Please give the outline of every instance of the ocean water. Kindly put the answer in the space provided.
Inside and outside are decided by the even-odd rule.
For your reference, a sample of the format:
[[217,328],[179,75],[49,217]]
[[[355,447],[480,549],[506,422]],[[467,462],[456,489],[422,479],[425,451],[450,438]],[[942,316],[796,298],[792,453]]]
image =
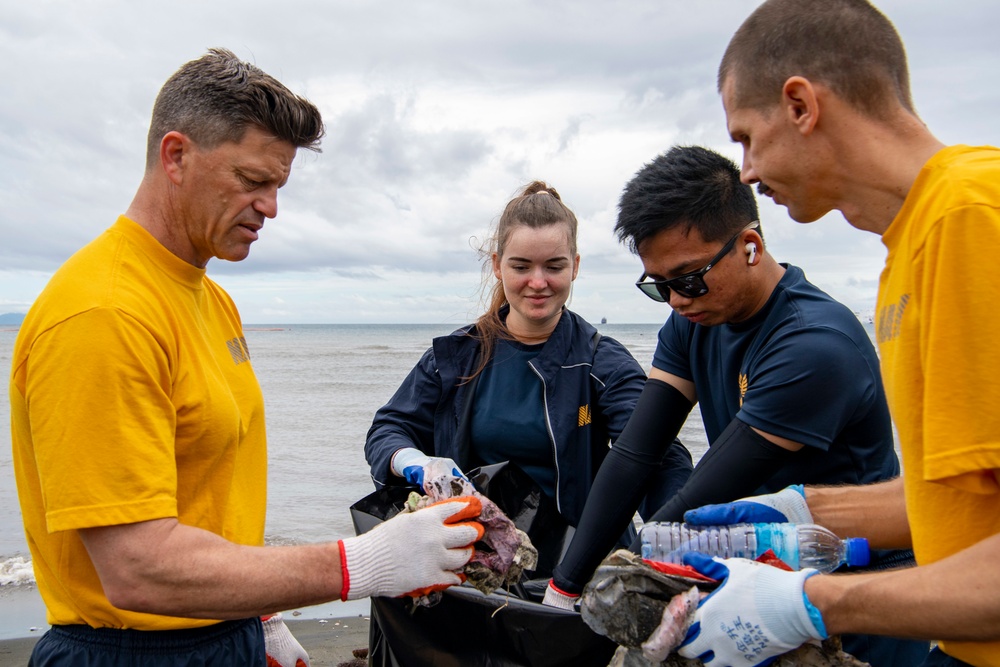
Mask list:
[[[246,325],[245,332],[253,364],[264,394],[269,448],[268,509],[265,540],[270,544],[295,544],[333,540],[354,534],[348,506],[374,489],[363,454],[364,440],[375,411],[385,403],[434,338],[456,329],[455,325],[273,325]],[[0,638],[24,635],[29,627],[17,605],[23,605],[27,589],[34,590],[30,557],[23,533],[12,468],[7,392],[0,402],[0,534]],[[648,372],[659,324],[606,324],[598,326],[603,334],[620,340]],[[698,409],[693,411],[680,436],[696,458],[707,448]],[[0,327],[0,373],[6,389],[16,331]],[[43,612],[40,620],[29,623],[32,627],[44,622]],[[41,602],[32,607],[36,617]]]
[[[269,543],[293,543],[326,540],[353,532],[348,505],[374,490],[362,448],[375,411],[386,402],[435,337],[451,332],[455,326],[415,325],[290,326],[280,331],[247,330],[247,341],[265,398],[269,445],[269,504],[266,534]],[[604,325],[601,333],[619,339],[648,371],[659,326],[651,325]],[[707,446],[699,415],[695,416],[684,439]]]

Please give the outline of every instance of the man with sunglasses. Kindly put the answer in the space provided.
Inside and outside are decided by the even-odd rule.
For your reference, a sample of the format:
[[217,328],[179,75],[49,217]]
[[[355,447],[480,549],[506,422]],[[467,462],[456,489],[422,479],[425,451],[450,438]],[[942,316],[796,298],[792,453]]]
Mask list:
[[[777,262],[765,249],[754,196],[733,161],[702,147],[675,147],[643,167],[627,185],[619,203],[616,236],[641,258],[645,272],[636,284],[645,295],[674,309],[660,332],[649,378],[630,421],[601,467],[570,549],[555,571],[545,600],[558,606],[569,606],[634,514],[643,483],[679,431],[694,403],[699,403],[710,446],[684,487],[652,517],[653,521],[682,521],[685,510],[759,493],[776,492],[791,485],[861,483],[892,479],[900,472],[875,349],[855,314],[807,281],[800,268]],[[929,651],[927,643],[866,636],[845,637],[845,649],[876,667],[915,664]],[[912,552],[874,553],[877,566],[912,564]]]

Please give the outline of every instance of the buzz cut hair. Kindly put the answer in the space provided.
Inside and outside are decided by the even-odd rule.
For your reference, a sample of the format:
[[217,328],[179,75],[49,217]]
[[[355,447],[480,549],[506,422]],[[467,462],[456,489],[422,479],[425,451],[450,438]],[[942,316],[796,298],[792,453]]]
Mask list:
[[892,110],[899,106],[916,116],[911,95],[907,59],[902,41],[890,20],[866,0],[767,0],[748,17],[733,36],[719,65],[717,85],[720,93],[728,80],[732,85],[732,102],[736,108],[767,110],[779,103],[783,85],[790,77],[799,76],[826,86],[857,110],[873,118],[886,119]]

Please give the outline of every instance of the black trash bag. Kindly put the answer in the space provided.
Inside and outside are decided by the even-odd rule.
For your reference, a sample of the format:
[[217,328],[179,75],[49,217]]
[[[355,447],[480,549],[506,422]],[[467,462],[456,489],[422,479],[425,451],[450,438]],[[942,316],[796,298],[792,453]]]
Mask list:
[[[540,603],[552,571],[570,543],[573,531],[533,480],[515,464],[501,463],[473,470],[467,475],[479,491],[498,505],[520,530],[526,532],[539,553],[539,566],[508,592],[501,589],[487,596],[468,585],[454,586],[444,591],[442,601],[433,607],[415,606],[409,598],[372,598],[368,664],[373,667],[473,666],[502,667],[571,665],[605,667],[616,650],[616,644],[592,631],[582,620],[579,613],[545,606]],[[413,486],[387,486],[356,502],[350,509],[357,535],[363,533],[400,512]]]

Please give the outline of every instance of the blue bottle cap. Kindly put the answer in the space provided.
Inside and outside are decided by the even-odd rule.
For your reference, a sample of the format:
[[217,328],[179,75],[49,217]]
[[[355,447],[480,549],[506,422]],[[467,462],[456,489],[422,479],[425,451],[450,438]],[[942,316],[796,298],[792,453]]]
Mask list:
[[845,540],[846,548],[845,560],[847,565],[853,567],[865,566],[869,564],[870,560],[870,550],[867,538],[849,538]]

